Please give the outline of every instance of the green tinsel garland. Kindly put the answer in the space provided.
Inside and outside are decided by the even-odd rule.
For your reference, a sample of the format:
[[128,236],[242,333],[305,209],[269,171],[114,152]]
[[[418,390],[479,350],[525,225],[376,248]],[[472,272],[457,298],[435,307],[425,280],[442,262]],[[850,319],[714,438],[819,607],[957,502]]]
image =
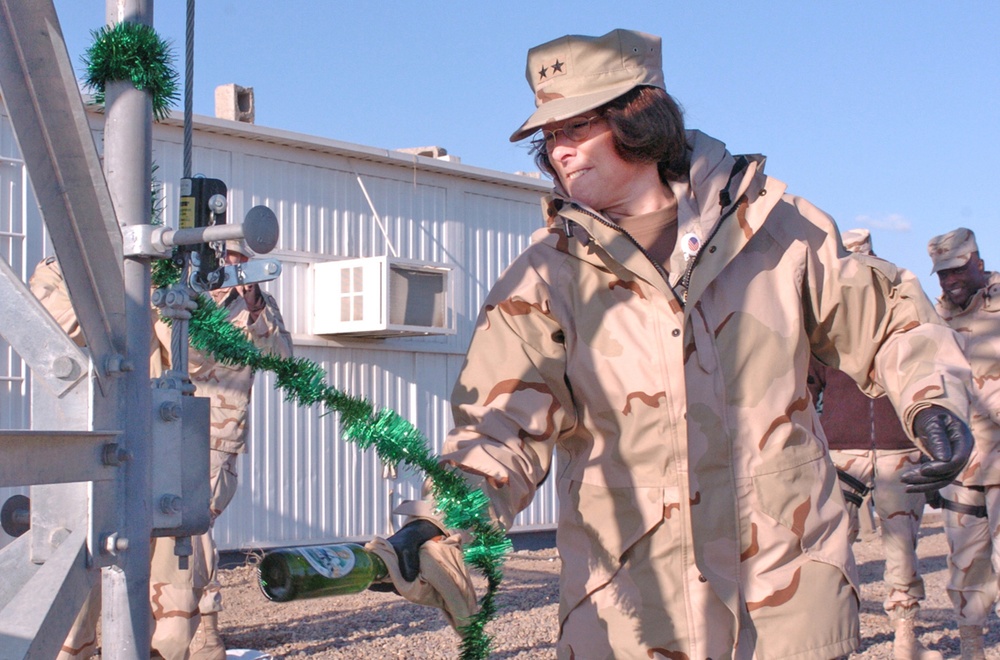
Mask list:
[[[228,313],[207,296],[201,294],[189,324],[190,343],[197,349],[226,364],[248,366],[273,373],[287,400],[306,406],[321,402],[331,411],[339,412],[343,437],[363,449],[373,448],[383,463],[395,466],[402,462],[423,471],[430,480],[432,494],[448,528],[470,530],[473,540],[463,548],[466,562],[481,572],[487,578],[487,590],[479,602],[480,610],[462,630],[462,659],[474,660],[488,657],[492,637],[485,632],[485,625],[496,614],[495,593],[502,579],[502,565],[512,544],[503,531],[488,515],[488,497],[479,489],[471,490],[459,471],[442,465],[427,449],[428,443],[419,431],[394,411],[386,409],[375,412],[369,402],[353,398],[324,384],[325,371],[317,364],[304,358],[283,358],[261,352],[242,331],[228,322]],[[180,269],[171,260],[159,260],[154,266],[152,280],[155,287],[169,286],[179,279]]]
[[142,24],[122,22],[91,32],[94,42],[82,58],[87,71],[85,83],[96,91],[94,101],[103,105],[105,101],[105,86],[108,81],[130,81],[137,89],[149,91],[152,99],[153,114],[159,121],[168,116],[171,105],[179,99],[179,77],[171,65],[171,54],[169,44],[160,38],[153,28]]

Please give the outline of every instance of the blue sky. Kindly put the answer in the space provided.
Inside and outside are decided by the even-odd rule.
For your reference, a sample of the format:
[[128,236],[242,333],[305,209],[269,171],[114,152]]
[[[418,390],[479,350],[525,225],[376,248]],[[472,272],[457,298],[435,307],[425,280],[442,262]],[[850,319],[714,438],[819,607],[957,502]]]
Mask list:
[[[470,165],[505,171],[534,170],[526,145],[510,145],[507,137],[534,109],[523,66],[528,48],[568,33],[598,35],[620,26],[662,36],[666,85],[685,110],[687,124],[725,141],[731,151],[767,154],[767,172],[832,215],[842,229],[868,227],[878,254],[916,272],[932,298],[940,293],[925,250],[928,238],[962,225],[975,230],[987,268],[1000,269],[1000,189],[995,174],[1000,146],[1000,1],[788,1],[735,3],[718,1],[492,2],[318,2],[311,0],[200,0],[196,12],[194,112],[213,115],[215,86],[230,83],[254,87],[258,125],[390,149],[438,144]],[[80,58],[106,16],[104,0],[54,0],[72,61],[80,71]],[[177,70],[184,72],[185,1],[156,1],[154,27],[174,45]]]

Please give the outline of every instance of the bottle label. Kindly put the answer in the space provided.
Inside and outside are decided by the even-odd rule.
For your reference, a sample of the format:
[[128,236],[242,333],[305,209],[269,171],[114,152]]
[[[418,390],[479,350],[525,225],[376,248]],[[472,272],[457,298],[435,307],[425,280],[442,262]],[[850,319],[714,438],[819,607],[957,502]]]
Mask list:
[[345,576],[351,572],[355,564],[355,556],[350,547],[343,545],[327,545],[329,546],[306,547],[298,548],[302,555],[318,573],[328,578],[339,578]]

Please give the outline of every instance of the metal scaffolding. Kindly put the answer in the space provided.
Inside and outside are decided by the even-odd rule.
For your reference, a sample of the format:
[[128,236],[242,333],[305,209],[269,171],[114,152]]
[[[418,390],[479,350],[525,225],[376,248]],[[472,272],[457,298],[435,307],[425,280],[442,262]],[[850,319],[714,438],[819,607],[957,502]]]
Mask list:
[[[0,487],[30,487],[30,511],[17,510],[23,498],[4,508],[4,515],[13,520],[31,519],[24,532],[0,552],[0,658],[53,658],[82,606],[100,588],[102,657],[128,659],[149,658],[150,622],[149,582],[151,537],[199,534],[208,529],[208,405],[172,378],[150,381],[150,263],[173,246],[244,237],[252,231],[268,237],[255,249],[267,253],[277,241],[277,220],[267,208],[255,207],[243,225],[171,230],[150,225],[152,106],[149,94],[125,82],[107,82],[103,169],[51,0],[0,0],[0,89],[88,348],[75,345],[6,262],[0,257],[0,333],[31,368],[31,430],[0,432]],[[106,21],[152,25],[153,0],[107,0]],[[240,284],[274,278],[281,270],[276,261],[257,265],[262,274],[237,272]],[[220,268],[214,288],[233,285],[232,274]],[[193,21],[193,0],[188,0],[189,24]]]

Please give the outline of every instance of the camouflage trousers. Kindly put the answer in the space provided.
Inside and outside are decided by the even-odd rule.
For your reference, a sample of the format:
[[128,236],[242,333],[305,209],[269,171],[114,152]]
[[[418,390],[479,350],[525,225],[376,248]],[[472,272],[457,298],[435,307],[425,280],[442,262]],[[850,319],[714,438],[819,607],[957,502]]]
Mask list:
[[[997,605],[998,589],[998,576],[1000,572],[1000,485],[967,488],[953,483],[940,491],[945,502],[943,510],[944,525],[949,547],[947,562],[949,573],[948,589],[959,625],[984,625],[991,609]],[[948,503],[956,504],[968,511],[951,510]],[[976,513],[966,512],[978,508]]]
[[[150,584],[150,596],[153,621],[152,648],[167,660],[185,660],[188,656],[188,648],[201,622],[201,615],[222,611],[220,585],[217,579],[218,553],[210,528],[208,532],[191,538],[192,552],[186,569],[181,569],[174,553],[175,538],[169,537],[155,538],[152,550]],[[235,495],[238,481],[236,469],[237,454],[213,450],[210,452],[211,506],[213,524]]]
[[[923,494],[907,493],[900,479],[901,474],[919,464],[921,453],[915,448],[911,450],[831,450],[830,455],[837,468],[859,481],[871,490],[870,500],[878,517],[885,560],[884,580],[890,589],[882,607],[892,620],[914,617],[919,610],[919,601],[925,597],[924,584],[919,572],[917,545],[923,512],[926,501]],[[860,527],[859,516],[868,512],[848,503],[850,522],[849,532],[852,543],[857,539]],[[862,506],[870,505],[867,498]]]
[[[153,538],[150,584],[152,619],[152,648],[169,660],[187,658],[189,645],[200,623],[201,613],[219,612],[222,608],[220,589],[216,577],[218,554],[210,532],[191,538],[193,552],[187,570],[179,570],[177,557],[173,554],[174,538]],[[56,660],[74,660],[91,657],[97,650],[96,626],[101,614],[101,588],[98,582],[78,615]],[[237,482],[236,461],[239,455],[212,450],[210,454],[211,505],[213,521],[226,507],[236,492]]]

